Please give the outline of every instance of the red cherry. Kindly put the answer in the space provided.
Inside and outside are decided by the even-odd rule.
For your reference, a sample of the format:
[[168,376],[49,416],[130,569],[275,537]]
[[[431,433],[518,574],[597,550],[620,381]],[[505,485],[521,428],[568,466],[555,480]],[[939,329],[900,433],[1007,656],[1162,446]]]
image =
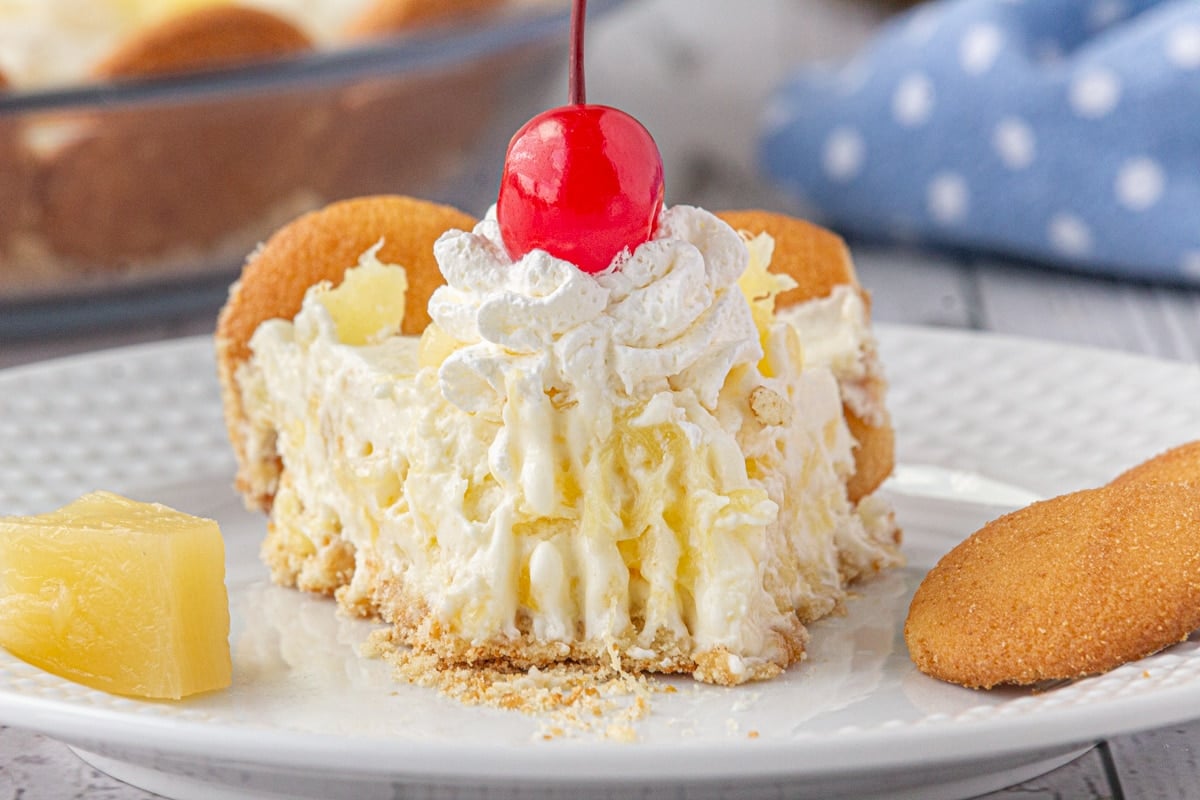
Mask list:
[[649,132],[630,115],[611,107],[586,104],[584,81],[584,26],[587,0],[575,0],[572,7],[569,93],[571,104],[542,113],[523,126],[512,139],[508,149],[497,202],[497,217],[505,247],[514,261],[534,249],[542,249],[593,274],[607,268],[622,250],[634,248],[651,238],[663,205],[664,189],[662,158]]
[[664,200],[663,162],[653,138],[639,122],[625,112],[605,106],[579,104],[552,109],[532,119],[513,138],[509,146],[497,204],[497,215],[503,240],[511,258],[517,259],[536,248],[571,262],[592,274],[605,269],[622,250],[634,248],[652,237]]

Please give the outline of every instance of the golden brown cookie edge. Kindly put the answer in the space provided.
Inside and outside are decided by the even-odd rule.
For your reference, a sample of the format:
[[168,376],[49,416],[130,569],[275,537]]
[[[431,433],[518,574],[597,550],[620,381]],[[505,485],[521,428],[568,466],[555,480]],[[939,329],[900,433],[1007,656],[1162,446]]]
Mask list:
[[[245,479],[246,451],[241,432],[247,421],[236,376],[239,367],[250,355],[249,341],[261,323],[270,319],[292,319],[300,309],[308,288],[323,281],[338,285],[347,269],[357,264],[362,253],[382,241],[378,259],[406,267],[408,288],[402,333],[419,334],[429,322],[427,307],[429,296],[443,280],[433,255],[433,244],[441,234],[450,229],[471,229],[476,219],[452,207],[405,196],[372,196],[341,201],[301,216],[276,232],[266,243],[249,257],[239,279],[231,286],[228,298],[219,313],[214,340],[227,429],[239,466],[238,486],[245,493],[250,487]],[[270,497],[255,497],[255,504],[269,508]]]

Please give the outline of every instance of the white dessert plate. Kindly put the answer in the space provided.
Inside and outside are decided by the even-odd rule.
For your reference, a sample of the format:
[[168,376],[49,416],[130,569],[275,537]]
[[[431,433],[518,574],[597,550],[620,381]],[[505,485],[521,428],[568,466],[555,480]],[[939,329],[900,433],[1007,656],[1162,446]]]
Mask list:
[[234,672],[233,688],[178,703],[143,702],[106,695],[48,675],[0,651],[0,721],[61,739],[100,769],[132,784],[174,798],[611,797],[967,797],[1016,783],[1064,763],[1105,737],[1200,716],[1200,637],[1102,676],[1044,690],[969,691],[918,674],[906,655],[901,630],[909,598],[925,570],[957,541],[1000,512],[1040,497],[1104,482],[1136,461],[1200,435],[1200,368],[1104,352],[966,333],[879,326],[902,464],[889,487],[906,533],[907,566],[862,586],[847,615],[815,624],[809,659],[776,681],[730,689],[664,680],[676,691],[651,695],[649,716],[631,726],[636,743],[605,735],[608,717],[574,730],[558,719],[463,705],[428,690],[394,682],[386,665],[356,652],[372,625],[341,618],[330,602],[272,586],[255,555],[264,520],[244,511],[230,488],[231,471],[209,341],[194,338],[0,372],[0,508],[5,513],[42,512],[93,488],[111,489],[219,519],[227,540]]

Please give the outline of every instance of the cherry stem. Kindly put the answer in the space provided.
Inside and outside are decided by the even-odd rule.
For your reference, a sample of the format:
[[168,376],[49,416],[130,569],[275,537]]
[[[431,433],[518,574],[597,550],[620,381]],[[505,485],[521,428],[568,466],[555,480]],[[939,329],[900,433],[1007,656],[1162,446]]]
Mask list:
[[586,103],[585,71],[584,66],[584,32],[587,0],[574,0],[572,9],[570,34],[571,38],[570,53],[569,96],[569,102],[574,105],[582,105]]

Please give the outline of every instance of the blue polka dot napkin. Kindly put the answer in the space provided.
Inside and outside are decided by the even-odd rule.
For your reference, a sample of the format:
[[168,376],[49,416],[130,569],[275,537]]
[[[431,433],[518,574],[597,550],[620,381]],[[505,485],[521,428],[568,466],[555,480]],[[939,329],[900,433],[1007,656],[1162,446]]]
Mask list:
[[761,157],[766,173],[822,220],[846,232],[972,248],[1125,276],[1200,284],[1200,2],[1189,0],[943,0],[922,5],[891,21],[864,53],[838,71],[803,70],[777,91],[766,112]]

